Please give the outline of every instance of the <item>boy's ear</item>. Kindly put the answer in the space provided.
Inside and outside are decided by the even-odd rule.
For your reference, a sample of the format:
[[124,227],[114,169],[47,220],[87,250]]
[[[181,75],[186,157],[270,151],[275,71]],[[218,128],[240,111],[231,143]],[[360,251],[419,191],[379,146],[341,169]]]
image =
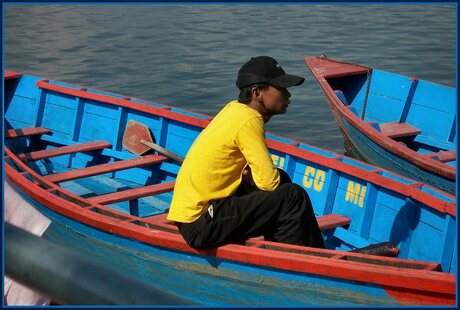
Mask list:
[[257,87],[253,87],[251,90],[251,95],[256,98],[260,98],[261,94],[260,88],[259,90]]

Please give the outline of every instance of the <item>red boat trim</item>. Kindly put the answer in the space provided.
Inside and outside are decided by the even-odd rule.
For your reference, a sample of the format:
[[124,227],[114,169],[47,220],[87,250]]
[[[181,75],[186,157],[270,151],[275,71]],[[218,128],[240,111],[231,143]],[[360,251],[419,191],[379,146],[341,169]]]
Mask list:
[[[19,160],[9,149],[5,147],[5,152],[9,159],[14,161],[16,166],[26,172],[33,178],[34,182],[30,181],[6,163],[5,168],[8,178],[27,195],[36,201],[59,213],[72,219],[93,227],[121,236],[156,246],[202,255],[207,255],[244,263],[318,275],[367,283],[372,283],[388,287],[392,287],[397,290],[408,289],[415,292],[416,297],[410,302],[420,302],[423,296],[433,291],[446,295],[446,303],[455,304],[456,276],[451,274],[427,270],[415,270],[407,268],[369,264],[350,260],[371,260],[412,263],[408,260],[385,257],[378,257],[355,253],[348,253],[332,250],[318,249],[289,245],[281,246],[300,251],[309,251],[310,254],[289,253],[255,247],[247,247],[232,244],[209,250],[197,250],[188,246],[181,236],[171,233],[142,226],[142,219],[116,211],[94,203],[68,192],[45,179]],[[99,210],[119,217],[108,216],[94,211]],[[349,258],[346,260],[334,259],[345,255]]]
[[97,101],[114,104],[114,105],[145,112],[184,123],[195,126],[205,128],[210,121],[210,119],[199,119],[199,118],[171,111],[169,107],[159,108],[145,104],[134,102],[124,98],[115,98],[111,96],[93,93],[88,92],[80,89],[73,89],[68,87],[52,84],[45,80],[36,82],[37,87],[47,90],[53,91],[78,97],[85,99]]
[[13,71],[11,70],[5,70],[4,73],[4,79],[7,80],[11,79],[15,79],[22,76],[22,73]]
[[324,76],[326,78],[337,78],[347,76],[365,74],[370,70],[370,68],[360,65],[352,63],[337,61],[330,61],[325,57],[320,56],[316,57],[306,57],[305,61],[310,58],[317,60],[325,61],[320,68],[315,68],[315,70],[318,70],[320,75]]
[[[347,109],[326,80],[329,76],[325,76],[323,72],[325,69],[317,64],[318,57],[306,57],[305,62],[315,77],[328,98],[328,102],[333,105],[336,110],[340,112],[349,123],[371,139],[371,140],[385,149],[408,161],[412,162],[425,170],[438,174],[451,180],[455,181],[456,177],[456,173],[455,168],[433,159],[422,155],[410,149],[404,148],[404,152],[400,144],[396,141],[375,130],[371,125],[364,123],[353,113]],[[338,65],[352,65],[345,63],[340,63],[339,61]],[[331,61],[326,59],[321,59],[322,62]],[[356,74],[353,70],[351,75]],[[342,76],[345,76],[344,72]]]

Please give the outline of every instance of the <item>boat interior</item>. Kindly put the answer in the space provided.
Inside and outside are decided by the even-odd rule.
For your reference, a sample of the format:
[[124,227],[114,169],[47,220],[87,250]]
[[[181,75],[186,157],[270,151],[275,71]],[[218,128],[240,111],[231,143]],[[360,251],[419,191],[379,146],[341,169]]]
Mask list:
[[[455,89],[420,80],[378,70],[372,70],[372,74],[361,74],[327,79],[337,96],[350,111],[363,120],[376,130],[424,156],[445,163],[455,168],[457,133],[456,124]],[[433,123],[432,119],[439,119],[443,121]]]
[[[5,117],[5,165],[8,172],[21,176],[48,193],[71,202],[76,206],[120,221],[120,225],[132,224],[178,234],[177,227],[165,219],[174,189],[174,181],[181,164],[153,151],[140,156],[132,154],[123,148],[121,137],[128,119],[132,116],[149,124],[153,137],[168,148],[172,145],[184,155],[199,131],[193,126],[179,122],[166,123],[162,117],[154,117],[141,111],[133,111],[133,104],[123,104],[128,100],[121,96],[113,100],[117,105],[105,104],[110,94],[92,90],[90,100],[86,90],[61,84],[59,90],[42,91],[47,87],[51,89],[54,84],[33,79],[33,83],[22,80],[21,88],[6,94],[8,106]],[[286,169],[293,180],[313,189],[310,193],[321,230],[325,238],[327,250],[314,249],[271,242],[258,238],[247,240],[244,246],[274,249],[279,251],[309,254],[343,260],[355,260],[369,263],[417,269],[456,272],[456,255],[452,255],[456,244],[452,234],[456,221],[446,214],[439,216],[440,210],[422,209],[412,200],[400,194],[395,198],[385,192],[379,193],[376,185],[360,185],[355,177],[340,174],[319,164],[315,167],[307,165],[304,159],[295,159],[288,154],[285,158]],[[405,185],[413,182],[363,164],[359,164],[370,173],[387,176]],[[436,231],[431,238],[443,240],[424,249],[414,245],[426,239],[425,229],[432,229]],[[324,151],[323,162],[335,160],[344,165],[348,162],[358,165],[355,161]],[[30,96],[30,86],[44,85],[37,95]],[[170,113],[171,108],[159,107],[157,113]],[[427,187],[418,186],[428,193],[440,195]],[[281,158],[281,151],[273,150],[273,158]],[[180,119],[194,114],[180,111]],[[331,176],[329,182],[325,181],[326,172]],[[388,219],[389,225],[383,225],[382,219]],[[376,230],[373,221],[380,223]],[[448,202],[455,208],[455,200]],[[321,192],[323,185],[327,192]],[[361,254],[374,254],[367,257]]]

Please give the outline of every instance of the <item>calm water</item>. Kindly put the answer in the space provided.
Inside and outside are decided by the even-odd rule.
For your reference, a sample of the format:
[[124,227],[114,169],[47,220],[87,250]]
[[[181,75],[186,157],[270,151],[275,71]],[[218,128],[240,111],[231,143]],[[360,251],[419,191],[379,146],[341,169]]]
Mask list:
[[379,69],[400,73],[452,86],[456,86],[456,8],[454,4],[443,5],[413,4],[271,4],[192,4],[188,5],[154,4],[17,5],[9,4],[4,6],[4,64],[6,68],[84,86],[97,88],[152,101],[215,115],[222,106],[237,95],[235,80],[239,67],[252,56],[269,55],[277,59],[287,72],[305,76],[307,80],[303,85],[292,89],[292,101],[287,114],[273,118],[268,125],[267,131],[338,152],[344,153],[342,137],[319,88],[303,62],[304,56],[324,54],[330,57],[363,64]]
[[[239,67],[252,56],[267,55],[275,57],[288,72],[305,76],[307,80],[302,86],[292,88],[292,102],[286,115],[274,117],[268,125],[268,131],[340,153],[344,153],[342,137],[320,89],[303,62],[304,56],[324,54],[330,57],[363,64],[376,68],[408,75],[456,87],[456,5],[400,4],[307,4],[273,5],[227,4],[223,5],[195,4],[186,5],[146,4],[23,5],[7,4],[4,8],[4,67],[10,69],[79,85],[101,89],[143,99],[215,115],[221,107],[237,95],[235,80]],[[58,231],[53,224],[48,231],[48,238]]]

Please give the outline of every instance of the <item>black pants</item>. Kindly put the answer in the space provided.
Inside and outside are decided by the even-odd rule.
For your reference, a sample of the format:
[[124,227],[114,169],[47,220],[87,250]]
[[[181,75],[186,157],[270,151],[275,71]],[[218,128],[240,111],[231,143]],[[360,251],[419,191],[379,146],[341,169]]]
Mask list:
[[272,192],[258,190],[247,194],[237,195],[211,202],[211,208],[194,222],[179,225],[180,232],[190,246],[199,249],[210,248],[229,243],[238,243],[252,237],[263,235],[266,240],[292,244],[324,248],[324,243],[313,210],[309,197],[305,190],[297,184],[291,183],[288,176],[283,171],[281,185]]

